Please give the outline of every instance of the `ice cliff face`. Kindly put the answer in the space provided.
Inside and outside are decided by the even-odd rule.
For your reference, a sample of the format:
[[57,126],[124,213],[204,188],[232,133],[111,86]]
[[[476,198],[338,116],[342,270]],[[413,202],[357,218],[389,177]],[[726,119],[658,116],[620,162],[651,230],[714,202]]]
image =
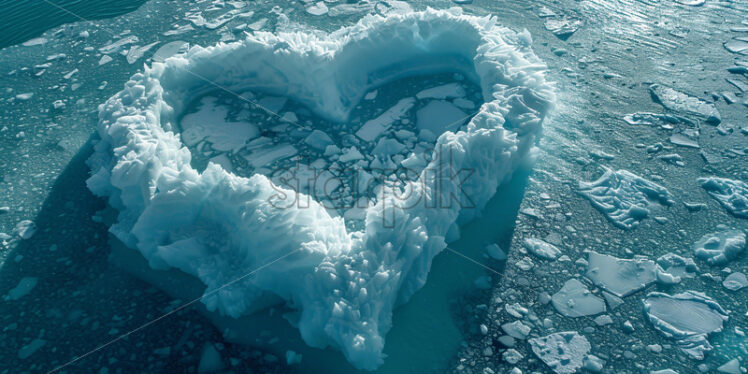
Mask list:
[[[474,217],[520,164],[529,160],[542,123],[555,97],[543,76],[544,65],[531,51],[529,33],[517,33],[497,25],[497,18],[468,16],[455,9],[363,18],[358,24],[330,33],[255,33],[242,42],[190,49],[187,53],[158,62],[132,77],[122,90],[100,107],[99,141],[89,162],[93,173],[87,186],[120,212],[111,232],[128,246],[140,251],[154,269],[176,267],[207,284],[203,300],[208,308],[235,317],[253,312],[253,302],[266,293],[278,295],[300,311],[298,326],[305,341],[313,347],[336,346],[356,368],[373,369],[382,364],[383,337],[390,328],[393,307],[408,300],[425,283],[433,257],[445,248],[447,231]],[[386,190],[366,213],[365,231],[348,232],[342,218],[332,216],[316,201],[307,206],[277,203],[280,198],[294,195],[258,173],[249,178],[239,177],[212,163],[201,173],[190,166],[191,154],[176,132],[177,121],[187,102],[212,90],[259,91],[294,99],[326,119],[342,121],[369,89],[402,77],[452,71],[461,73],[481,86],[485,102],[463,131],[442,133],[434,148],[447,157],[435,155],[416,181]],[[471,170],[466,180],[454,179],[455,170]]]

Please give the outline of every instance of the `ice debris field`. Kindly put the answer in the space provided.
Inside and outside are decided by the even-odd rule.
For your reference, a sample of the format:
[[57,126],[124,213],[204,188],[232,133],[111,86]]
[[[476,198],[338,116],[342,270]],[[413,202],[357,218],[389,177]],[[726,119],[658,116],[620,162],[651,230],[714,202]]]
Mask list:
[[748,58],[748,8],[730,0],[640,2],[626,0],[541,2],[435,1],[199,1],[188,3],[151,0],[132,13],[97,21],[78,20],[1,51],[0,152],[0,372],[316,372],[595,373],[746,373],[748,189]]

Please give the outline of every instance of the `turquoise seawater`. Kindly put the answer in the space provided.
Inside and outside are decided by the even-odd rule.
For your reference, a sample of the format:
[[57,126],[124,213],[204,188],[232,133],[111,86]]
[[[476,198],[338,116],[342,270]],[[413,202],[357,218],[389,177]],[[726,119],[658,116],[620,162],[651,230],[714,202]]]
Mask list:
[[38,36],[47,30],[63,24],[85,20],[93,20],[118,16],[133,11],[147,0],[0,0],[0,48],[21,43]]

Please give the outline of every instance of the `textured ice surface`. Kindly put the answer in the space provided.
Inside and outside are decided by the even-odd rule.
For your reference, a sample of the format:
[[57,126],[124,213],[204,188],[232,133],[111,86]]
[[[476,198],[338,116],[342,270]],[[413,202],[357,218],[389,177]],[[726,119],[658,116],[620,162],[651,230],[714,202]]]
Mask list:
[[693,259],[683,257],[673,253],[668,253],[656,259],[657,265],[656,270],[658,283],[670,284],[679,283],[684,276],[690,278],[695,276],[699,270]]
[[656,204],[669,205],[673,203],[670,193],[662,186],[634,174],[626,170],[614,171],[607,168],[605,172],[597,181],[587,182],[580,182],[579,190],[581,194],[589,199],[593,205],[604,214],[615,225],[624,229],[630,229],[639,225],[640,221],[650,216],[650,207]]
[[679,348],[694,359],[704,359],[704,353],[709,351],[713,348],[707,338],[710,333],[721,331],[724,322],[728,319],[727,312],[711,298],[702,293],[694,291],[688,291],[672,296],[664,293],[656,292],[649,293],[644,301],[644,310],[653,326],[664,335],[677,340]]
[[552,296],[552,302],[557,311],[568,317],[576,317],[593,315],[605,312],[606,309],[604,301],[600,298],[592,294],[589,290],[583,283],[576,279],[569,279],[557,293]]
[[585,275],[588,278],[596,285],[614,294],[619,297],[624,297],[634,292],[643,288],[656,280],[656,266],[654,262],[642,256],[636,256],[632,259],[621,259],[613,256],[601,254],[591,251],[589,254],[588,269]]
[[536,255],[543,258],[552,260],[557,258],[561,255],[561,250],[557,247],[551,244],[539,239],[535,238],[525,238],[523,243],[525,248],[526,248],[531,252]]
[[574,331],[567,331],[552,334],[544,337],[536,338],[529,340],[533,352],[552,370],[556,373],[561,374],[574,373],[582,367],[584,358],[590,352],[591,346],[587,339]]
[[732,291],[736,291],[746,287],[748,287],[748,279],[745,274],[739,272],[735,272],[726,277],[722,283],[725,288]]
[[703,118],[707,123],[718,124],[722,121],[719,113],[714,105],[697,98],[675,90],[669,87],[664,86],[657,84],[653,84],[649,89],[651,94],[655,100],[666,108],[674,111],[681,112]]
[[[277,295],[299,310],[297,324],[303,339],[313,347],[337,346],[354,366],[371,370],[381,365],[384,336],[391,326],[392,310],[424,285],[433,257],[447,246],[444,239],[451,227],[473,218],[519,165],[526,161],[554,96],[543,78],[544,64],[531,52],[529,34],[518,34],[497,25],[495,18],[462,15],[459,10],[426,12],[365,17],[357,24],[329,34],[293,32],[274,34],[259,31],[243,41],[206,48],[194,47],[187,52],[156,63],[131,78],[123,90],[101,106],[99,128],[101,139],[89,163],[93,171],[87,186],[121,212],[110,231],[131,248],[138,249],[155,269],[174,267],[199,278],[207,287],[203,300],[207,307],[236,318],[252,311],[254,301],[266,294]],[[200,173],[190,165],[192,155],[175,132],[186,103],[215,88],[204,79],[237,92],[252,90],[292,98],[323,118],[342,123],[363,95],[380,85],[413,74],[458,72],[480,86],[486,102],[462,131],[439,134],[435,147],[450,154],[449,165],[435,156],[420,175],[420,182],[407,182],[408,198],[401,191],[385,190],[374,205],[365,210],[365,230],[348,232],[343,218],[333,216],[316,200],[305,206],[275,204],[280,196],[295,196],[260,174],[242,178],[213,163]],[[252,161],[268,162],[293,154],[293,145],[280,145],[262,156],[253,155]],[[362,133],[370,140],[386,129],[394,116],[387,116]],[[455,181],[447,172],[467,168],[474,170],[469,181]],[[195,16],[194,25],[211,28],[224,21],[206,21]],[[460,201],[444,206],[435,203],[454,196]]]
[[705,235],[694,244],[694,255],[698,258],[712,265],[719,265],[727,263],[739,255],[746,247],[746,233],[738,230],[725,230]]
[[728,211],[738,217],[748,218],[748,185],[742,181],[723,178],[710,177],[699,179],[701,186]]

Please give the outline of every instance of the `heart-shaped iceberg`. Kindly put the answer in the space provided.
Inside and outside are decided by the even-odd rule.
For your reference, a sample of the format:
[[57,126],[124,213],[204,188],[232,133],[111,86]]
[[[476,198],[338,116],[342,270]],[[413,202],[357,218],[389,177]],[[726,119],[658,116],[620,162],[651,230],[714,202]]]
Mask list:
[[[404,302],[425,283],[433,257],[446,247],[445,237],[458,232],[459,225],[475,217],[519,165],[531,158],[543,121],[555,97],[543,75],[545,65],[532,53],[529,33],[516,33],[497,24],[497,18],[464,15],[458,9],[426,11],[386,16],[366,16],[356,24],[331,33],[255,33],[242,42],[190,49],[187,53],[153,64],[127,82],[124,89],[100,107],[99,141],[89,162],[93,173],[87,186],[120,212],[110,231],[129,247],[139,250],[155,269],[177,268],[200,279],[207,287],[203,299],[207,307],[236,318],[257,310],[260,298],[272,294],[299,311],[298,327],[305,342],[314,347],[336,346],[357,368],[374,369],[382,363],[383,337],[390,328],[393,307]],[[314,199],[307,205],[278,204],[278,199],[297,192],[277,185],[261,173],[242,178],[212,162],[201,173],[191,165],[192,156],[178,132],[178,121],[188,103],[212,91],[259,92],[291,98],[322,118],[342,123],[366,93],[397,78],[447,72],[459,73],[480,87],[485,104],[459,131],[445,131],[436,139],[430,160],[412,180],[379,189],[374,204],[366,209],[363,228],[348,229],[344,218],[332,214]],[[360,123],[347,125],[363,140],[373,141],[388,128],[363,129]]]

